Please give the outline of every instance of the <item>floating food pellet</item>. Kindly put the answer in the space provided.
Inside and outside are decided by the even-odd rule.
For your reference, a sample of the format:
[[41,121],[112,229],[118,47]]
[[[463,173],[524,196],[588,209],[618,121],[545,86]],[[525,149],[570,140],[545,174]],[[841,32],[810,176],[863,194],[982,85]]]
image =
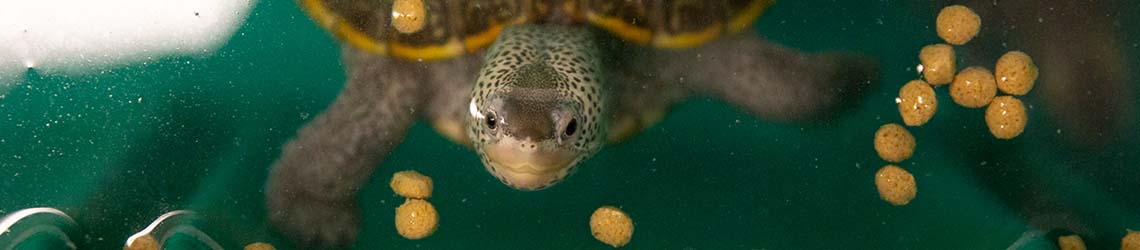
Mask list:
[[261,242],[257,242],[255,243],[249,244],[244,247],[243,250],[275,250],[275,247],[267,243]]
[[883,125],[875,132],[874,147],[879,156],[883,159],[890,162],[900,162],[912,156],[915,149],[916,143],[914,136],[903,127],[896,124],[892,123]]
[[159,250],[159,244],[155,238],[148,234],[141,237],[136,238],[136,239],[124,246],[124,250]]
[[1121,243],[1121,250],[1140,250],[1140,231],[1127,230],[1127,234],[1122,238]]
[[887,165],[877,171],[875,178],[875,183],[880,195],[881,199],[895,206],[907,205],[916,195],[917,189],[913,175],[905,170],[894,165]]
[[926,83],[921,80],[912,80],[906,84],[900,89],[898,98],[896,98],[900,115],[907,126],[920,126],[931,120],[937,109],[937,100],[933,89]]
[[412,198],[423,199],[431,196],[433,185],[431,178],[412,170],[408,170],[406,171],[401,171],[394,174],[390,183],[390,186],[395,193],[406,198]]
[[997,81],[997,86],[1002,92],[1013,95],[1023,95],[1029,92],[1033,87],[1038,75],[1038,69],[1030,57],[1026,54],[1020,51],[1011,51],[1003,55],[997,62],[995,69],[995,77]]
[[980,108],[990,103],[996,94],[997,89],[993,74],[987,69],[980,67],[968,67],[960,72],[955,77],[950,87],[950,94],[954,102],[962,106],[970,108]]
[[946,44],[935,44],[929,45],[922,48],[919,55],[920,62],[922,66],[921,72],[928,83],[935,86],[947,84],[952,81],[956,70],[955,52],[951,46]]
[[1058,238],[1058,244],[1061,250],[1086,250],[1086,247],[1082,239],[1077,235],[1068,235],[1066,236],[1062,236]]
[[953,5],[945,7],[941,10],[936,19],[936,27],[938,36],[947,42],[954,45],[962,45],[966,43],[976,36],[980,29],[980,17],[973,11],[969,8],[961,5]]
[[1003,139],[1010,139],[1021,134],[1026,126],[1027,120],[1027,114],[1024,106],[1020,100],[1011,96],[1001,96],[994,99],[985,112],[985,120],[990,131],[996,138]]
[[414,240],[424,238],[431,235],[437,229],[439,220],[437,212],[431,203],[420,199],[413,199],[409,198],[401,205],[396,210],[395,222],[398,233],[405,238]]
[[612,206],[602,206],[595,211],[591,216],[590,221],[590,226],[592,234],[596,239],[615,248],[627,244],[631,239],[634,228],[631,218],[624,211]]
[[398,32],[405,33],[405,34],[414,33],[422,30],[426,22],[426,12],[423,0],[395,0],[392,7],[392,17],[391,22]]

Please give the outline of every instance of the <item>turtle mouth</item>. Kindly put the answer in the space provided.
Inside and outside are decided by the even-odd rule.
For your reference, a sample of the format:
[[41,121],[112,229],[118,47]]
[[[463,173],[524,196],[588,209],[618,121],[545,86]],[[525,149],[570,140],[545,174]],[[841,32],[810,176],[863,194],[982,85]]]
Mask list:
[[556,184],[567,176],[578,154],[568,149],[541,145],[527,141],[516,141],[508,139],[484,146],[484,154],[487,160],[486,169],[505,184],[513,188],[521,190],[541,190]]

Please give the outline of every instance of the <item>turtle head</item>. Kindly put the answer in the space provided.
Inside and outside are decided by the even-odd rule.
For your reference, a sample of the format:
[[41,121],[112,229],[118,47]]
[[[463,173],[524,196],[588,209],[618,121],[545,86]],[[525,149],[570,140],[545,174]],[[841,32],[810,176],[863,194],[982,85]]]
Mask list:
[[473,147],[481,157],[486,169],[505,184],[518,190],[540,190],[554,185],[573,173],[578,163],[598,150],[603,142],[606,134],[603,119],[606,108],[602,85],[603,70],[600,66],[598,51],[588,29],[554,25],[518,25],[505,28],[487,54],[473,90],[469,108],[468,133]]
[[480,155],[487,170],[505,184],[513,188],[523,190],[539,190],[553,185],[570,175],[579,161],[593,152],[582,141],[584,118],[580,109],[583,105],[573,98],[564,98],[555,89],[515,88],[508,92],[491,94],[481,105],[473,101],[471,105],[472,118],[471,125],[480,128],[471,131],[478,133],[473,141],[476,150]]

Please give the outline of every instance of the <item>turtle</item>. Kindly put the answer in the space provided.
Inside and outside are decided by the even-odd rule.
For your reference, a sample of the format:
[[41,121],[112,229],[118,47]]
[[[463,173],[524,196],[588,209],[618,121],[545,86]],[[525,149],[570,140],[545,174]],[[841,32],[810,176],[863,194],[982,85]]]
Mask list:
[[299,4],[314,20],[341,42],[341,56],[347,72],[344,88],[326,110],[298,131],[296,137],[285,144],[270,170],[265,189],[270,224],[303,245],[332,246],[354,242],[361,217],[355,196],[388,154],[403,141],[408,127],[421,118],[444,137],[475,150],[487,171],[507,186],[520,190],[541,190],[559,183],[605,144],[619,142],[659,122],[674,105],[697,95],[719,99],[763,119],[794,122],[824,120],[877,79],[877,62],[865,56],[840,52],[801,52],[764,40],[750,26],[774,3],[770,0],[670,0],[642,1],[568,0],[482,0],[460,1],[430,0],[300,0]]

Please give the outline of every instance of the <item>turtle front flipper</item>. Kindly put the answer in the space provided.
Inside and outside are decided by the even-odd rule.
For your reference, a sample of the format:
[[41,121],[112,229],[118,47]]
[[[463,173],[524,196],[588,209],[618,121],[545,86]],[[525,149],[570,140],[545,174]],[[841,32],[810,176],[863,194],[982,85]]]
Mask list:
[[349,244],[355,240],[360,218],[356,197],[359,188],[367,182],[380,162],[400,143],[416,116],[415,111],[423,95],[415,68],[388,57],[372,55],[346,46],[343,57],[348,70],[346,85],[339,96],[327,110],[299,131],[298,136],[282,148],[282,154],[271,170],[267,183],[266,194],[269,218],[274,227],[305,246],[301,248]]
[[856,97],[877,79],[878,64],[869,58],[849,54],[835,53],[812,54],[797,51],[766,41],[755,35],[741,35],[718,40],[691,49],[648,51],[649,59],[642,71],[650,72],[664,81],[677,82],[697,92],[711,95],[742,108],[755,115],[770,119],[789,121],[799,121],[819,118]]

